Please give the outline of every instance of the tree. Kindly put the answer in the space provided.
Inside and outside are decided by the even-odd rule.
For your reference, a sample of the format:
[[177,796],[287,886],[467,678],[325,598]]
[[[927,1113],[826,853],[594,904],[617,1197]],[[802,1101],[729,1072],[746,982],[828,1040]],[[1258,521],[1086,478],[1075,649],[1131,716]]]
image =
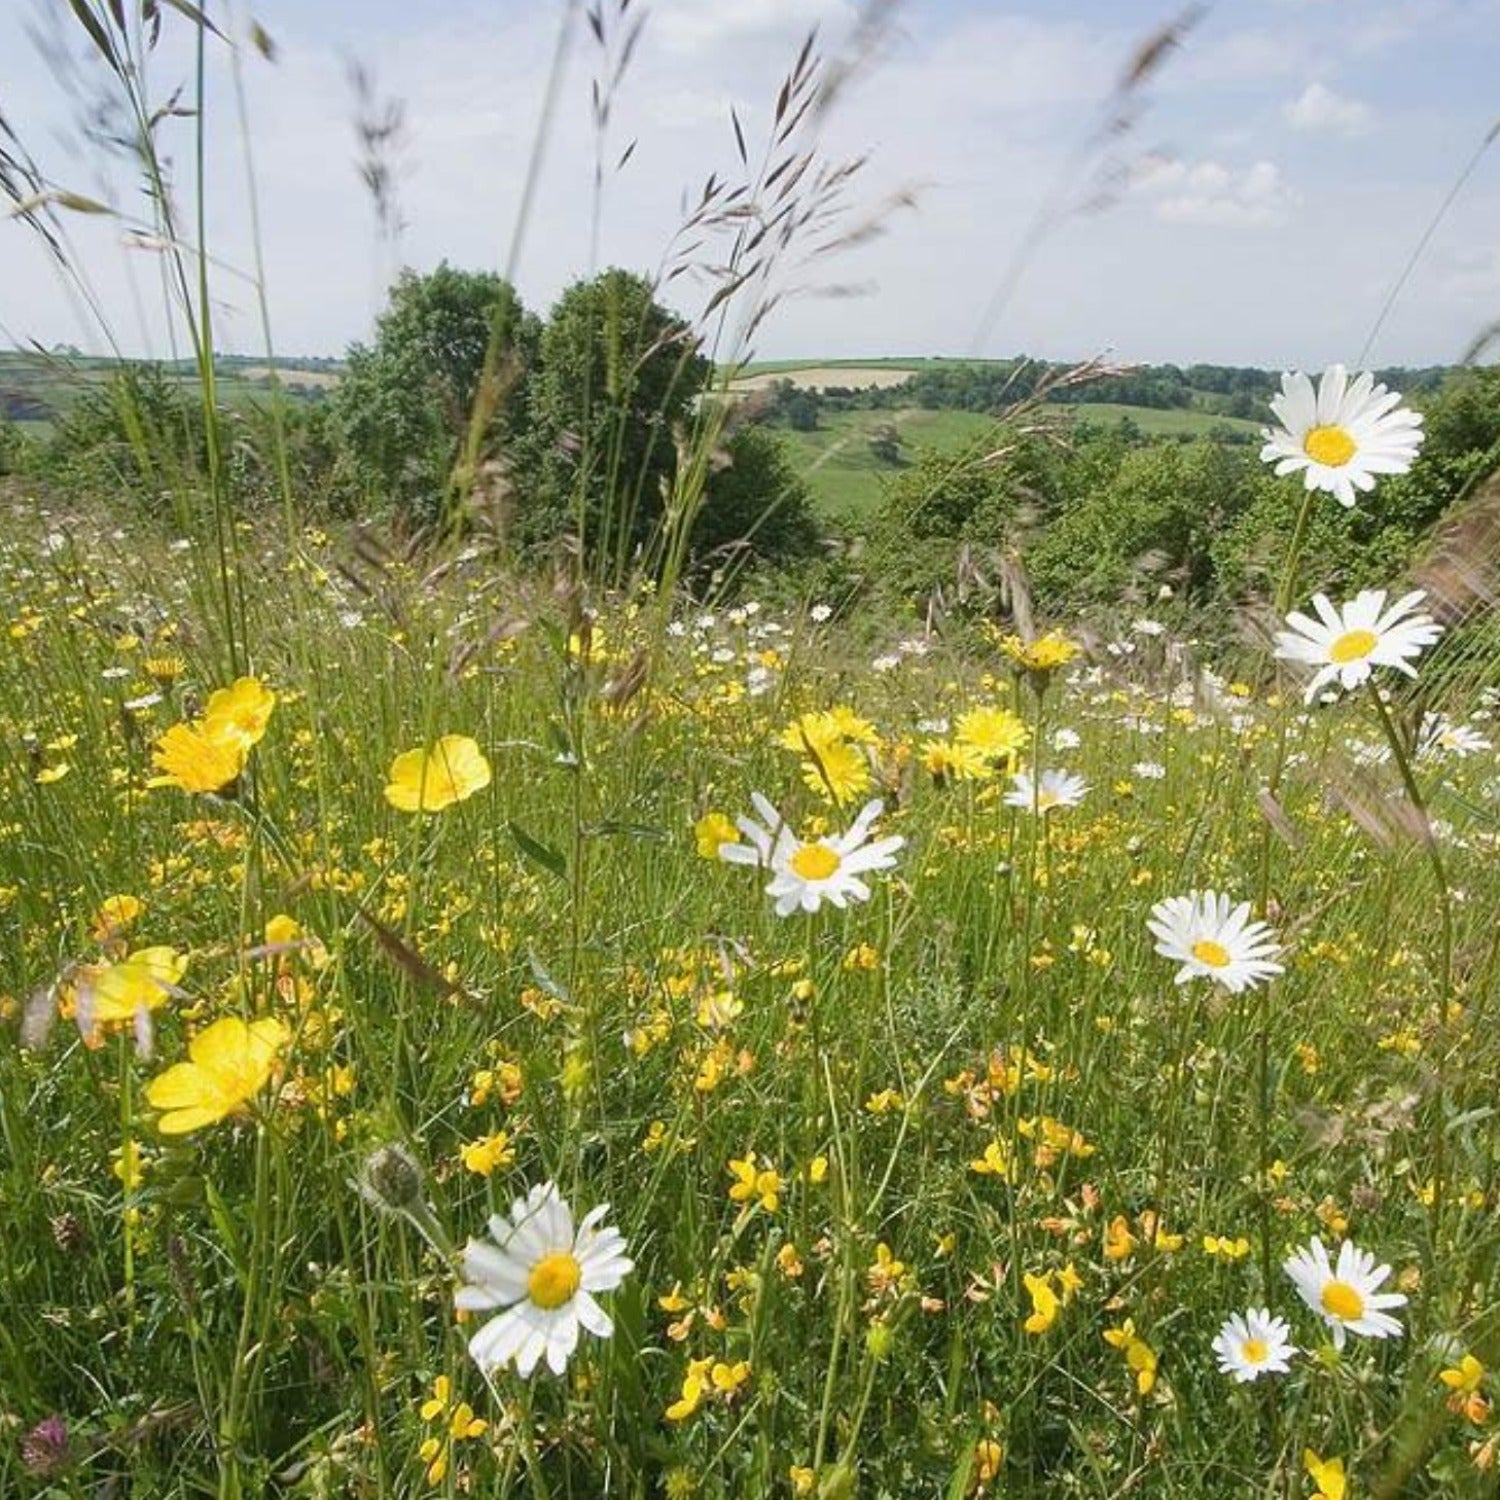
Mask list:
[[556,304],[541,336],[538,373],[530,388],[530,429],[518,478],[522,493],[516,526],[522,542],[543,545],[567,530],[580,537],[591,562],[620,577],[662,518],[676,475],[678,437],[689,425],[711,371],[689,326],[657,303],[650,281],[616,268],[570,286]]
[[723,456],[727,461],[709,477],[704,503],[691,533],[691,551],[694,564],[713,566],[736,563],[749,558],[765,561],[788,561],[818,553],[821,534],[806,485],[789,462],[786,446],[771,430],[752,424],[739,430],[728,441]]
[[893,466],[899,465],[902,460],[901,438],[899,430],[894,423],[886,422],[878,425],[871,431],[868,440],[870,451],[878,462]]
[[[347,371],[334,396],[335,418],[367,488],[420,522],[432,522],[443,513],[455,465],[465,450],[477,402],[481,406],[480,457],[494,457],[519,438],[527,410],[527,391],[539,337],[539,320],[525,311],[514,289],[497,274],[456,270],[445,263],[426,276],[403,270],[377,323],[374,344],[352,346],[347,355]],[[484,383],[488,360],[492,379]]]

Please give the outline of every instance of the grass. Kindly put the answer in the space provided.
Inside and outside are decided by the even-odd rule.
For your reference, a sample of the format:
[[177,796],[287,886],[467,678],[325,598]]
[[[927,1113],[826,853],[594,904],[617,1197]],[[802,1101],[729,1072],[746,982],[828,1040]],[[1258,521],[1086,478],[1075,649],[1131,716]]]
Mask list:
[[794,467],[807,483],[820,512],[830,517],[858,518],[869,513],[880,501],[883,478],[900,472],[900,465],[879,458],[869,449],[870,438],[882,427],[894,426],[905,444],[925,444],[945,451],[959,449],[993,428],[993,421],[979,414],[958,411],[903,408],[824,413],[816,430],[805,432],[778,429],[778,434],[787,442]]
[[[1307,720],[1289,698],[1219,690],[1197,700],[1169,641],[1143,636],[1036,696],[960,635],[927,637],[875,670],[835,622],[604,599],[587,632],[576,607],[468,555],[428,573],[313,531],[233,535],[247,587],[235,647],[278,701],[233,793],[151,787],[153,743],[231,677],[210,549],[170,552],[128,519],[13,500],[0,571],[12,647],[0,660],[0,717],[19,753],[4,763],[0,857],[4,1247],[2,1490],[29,1494],[18,1438],[53,1412],[69,1424],[71,1484],[131,1483],[137,1493],[278,1493],[779,1494],[816,1481],[823,1493],[1068,1495],[1298,1493],[1303,1448],[1344,1458],[1365,1493],[1483,1494],[1466,1449],[1488,1423],[1447,1410],[1436,1374],[1464,1346],[1489,1355],[1496,1321],[1493,985],[1494,753],[1418,762],[1420,795],[1441,808],[1446,879],[1457,892],[1451,981],[1437,917],[1443,903],[1392,771],[1353,766],[1380,723],[1360,696]],[[478,1322],[454,1318],[458,1265],[398,1214],[383,1214],[351,1186],[393,1141],[414,1156],[430,1241],[460,1244],[527,1187],[553,1180],[578,1212],[608,1202],[636,1267],[612,1295],[613,1339],[585,1338],[565,1377],[480,1376],[464,1349]],[[800,829],[842,829],[871,792],[886,798],[877,832],[906,840],[863,904],[779,919],[756,872],[702,858],[693,828],[706,812],[745,813],[759,789]],[[1287,947],[1285,976],[1246,996],[1174,981],[1144,925],[1154,901],[1205,886],[1259,902]],[[217,1125],[165,1136],[150,1085],[222,1016],[275,1017],[286,1030],[277,1073]],[[1348,1234],[1394,1268],[1405,1338],[1352,1343],[1339,1359],[1277,1266],[1295,1244]],[[1013,711],[1034,728],[1021,759],[1083,773],[1087,797],[1041,822],[1002,803],[1003,779],[936,780],[924,767],[946,721],[979,706]],[[474,738],[494,779],[440,813],[399,813],[383,794],[395,757],[449,732]],[[1227,1314],[1267,1302],[1289,1318],[1306,1355],[1275,1388],[1231,1386],[1208,1347]],[[152,1033],[89,1023],[102,965],[158,944],[188,959],[171,991],[150,989]],[[843,706],[853,715],[814,760],[779,743],[793,715]],[[105,901],[128,895],[142,904],[125,931],[100,926]],[[462,1398],[487,1427],[453,1439],[444,1413]],[[1204,1236],[1244,1239],[1245,1254],[1206,1253]],[[1055,1310],[1027,1288],[1078,1286]]]
[[[1052,670],[1019,670],[982,622],[842,617],[838,598],[785,611],[658,588],[600,594],[573,552],[556,577],[516,575],[481,525],[420,550],[372,527],[344,536],[312,524],[288,473],[279,514],[237,514],[214,404],[208,280],[167,199],[154,125],[135,148],[167,240],[164,264],[205,404],[203,469],[138,496],[0,495],[0,724],[12,753],[0,761],[0,1495],[630,1497],[1289,1497],[1319,1491],[1425,1498],[1491,1495],[1500,1433],[1489,1406],[1500,1335],[1493,998],[1499,979],[1492,664],[1443,641],[1405,678],[1313,708],[1269,661],[1230,684],[1129,603],[1126,628]],[[778,222],[829,233],[830,197],[850,173],[813,165],[825,63],[808,42],[781,90],[764,181],[823,183],[756,224],[753,185],[710,184],[693,223],[728,233],[724,287],[774,285],[742,258]],[[1354,1241],[1387,1267],[1401,1337],[1332,1343],[1329,1322],[1298,1298],[1280,1263],[1312,1238]],[[1162,901],[1218,890],[1270,925],[1282,967],[1242,991],[1208,979],[1235,931],[1189,932],[1200,975],[1164,956],[1147,923]],[[877,474],[867,435],[894,413],[850,413],[801,441],[826,506],[869,507]],[[1211,1341],[1228,1315],[1264,1305],[1287,1318],[1297,1350],[1287,1375],[1240,1387],[1219,1372]],[[159,120],[124,8],[73,7],[132,119]],[[550,1374],[491,1357],[493,1330],[584,1309],[593,1331],[549,1348]],[[545,1184],[624,1243],[607,1275],[554,1209],[509,1232]],[[638,22],[623,2],[588,12],[611,90],[623,76]],[[968,442],[984,418],[910,411],[895,422],[906,441]],[[847,901],[780,915],[771,895],[830,870]],[[1084,780],[1042,817],[1010,777],[1064,768]],[[671,498],[686,517],[717,442],[706,422]],[[1424,707],[1471,731],[1453,750],[1421,736]],[[1298,601],[1295,544],[1281,602]],[[363,124],[369,154],[395,127]]]
[[[807,483],[819,511],[827,517],[857,520],[867,515],[880,504],[883,479],[899,472],[901,466],[877,457],[870,449],[870,438],[881,428],[894,425],[904,444],[929,446],[940,451],[956,451],[992,432],[994,421],[979,412],[906,408],[823,413],[818,429],[808,432],[777,429],[790,450],[794,466]],[[1207,436],[1219,430],[1258,435],[1259,424],[1190,411],[1161,410],[1106,403],[1088,403],[1059,409],[1077,419],[1111,423],[1128,418],[1149,436]]]

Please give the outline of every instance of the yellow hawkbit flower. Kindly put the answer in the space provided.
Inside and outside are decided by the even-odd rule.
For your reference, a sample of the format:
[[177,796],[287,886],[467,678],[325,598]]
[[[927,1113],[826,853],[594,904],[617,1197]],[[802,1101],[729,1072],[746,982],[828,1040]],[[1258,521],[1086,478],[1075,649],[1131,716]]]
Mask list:
[[1032,674],[1049,674],[1073,659],[1078,653],[1078,647],[1059,632],[1051,631],[1028,643],[1015,634],[1004,636],[1000,641],[1000,649],[1018,667]]

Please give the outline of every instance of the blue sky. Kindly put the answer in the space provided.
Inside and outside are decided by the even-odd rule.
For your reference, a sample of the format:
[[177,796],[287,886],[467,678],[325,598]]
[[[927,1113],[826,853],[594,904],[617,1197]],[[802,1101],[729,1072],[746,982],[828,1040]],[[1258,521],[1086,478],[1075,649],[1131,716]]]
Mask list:
[[[979,353],[1313,366],[1357,358],[1388,290],[1458,171],[1500,116],[1500,0],[1219,0],[1152,82],[1135,126],[1106,153],[1083,149],[1131,50],[1180,8],[1137,0],[972,1],[907,0],[874,66],[828,119],[823,142],[833,155],[869,152],[861,193],[868,204],[915,187],[917,208],[891,217],[884,234],[800,277],[755,340],[761,356]],[[283,352],[334,353],[366,333],[398,264],[500,267],[510,244],[549,56],[564,6],[516,0],[254,0],[251,12],[279,43],[279,61],[244,60],[275,342]],[[637,139],[633,159],[606,184],[597,262],[654,269],[679,221],[681,191],[735,165],[727,108],[734,103],[752,140],[765,128],[778,80],[811,24],[836,48],[856,13],[852,0],[634,0],[649,20],[611,122],[610,155]],[[1500,313],[1500,143],[1496,143],[1434,239],[1372,351],[1377,363],[1449,362]],[[542,310],[571,278],[589,273],[593,145],[586,98],[597,58],[580,29],[516,273],[525,300]],[[15,0],[0,9],[0,105],[57,183],[139,211],[128,173],[106,174],[68,138],[69,105],[25,38],[26,26],[64,9],[53,0]],[[381,243],[355,169],[347,59],[358,58],[407,112],[396,187],[405,228],[396,245]],[[121,247],[118,223],[69,221],[120,344],[137,353],[167,349],[152,255]],[[0,332],[11,339],[101,344],[19,224],[0,222]],[[253,267],[243,155],[227,59],[220,48],[211,69],[209,248],[231,268]],[[1035,248],[991,330],[981,318],[1050,196],[1075,204],[1109,174],[1111,201],[1097,212],[1063,214]],[[227,270],[216,278],[221,347],[261,349],[252,286]],[[170,38],[152,64],[162,92],[189,75],[186,46]],[[191,212],[188,124],[178,123],[175,147],[184,206]],[[691,316],[705,294],[680,280],[669,297]],[[809,281],[831,281],[861,296],[813,296]]]

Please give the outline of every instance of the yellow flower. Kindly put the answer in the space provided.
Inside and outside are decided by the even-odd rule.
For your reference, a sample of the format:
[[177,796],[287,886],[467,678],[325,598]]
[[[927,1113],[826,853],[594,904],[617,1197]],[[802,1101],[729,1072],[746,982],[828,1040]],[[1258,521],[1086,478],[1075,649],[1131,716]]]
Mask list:
[[776,1255],[776,1264],[782,1275],[788,1279],[798,1279],[804,1274],[805,1266],[793,1242],[787,1242],[781,1246]]
[[1033,673],[1050,673],[1074,658],[1078,652],[1078,647],[1059,632],[1051,631],[1029,643],[1024,642],[1018,635],[1006,635],[1000,642],[1001,651],[1020,668]]
[[1011,1172],[1011,1162],[1006,1151],[999,1141],[992,1141],[986,1145],[982,1157],[970,1161],[969,1169],[976,1174],[1008,1177]]
[[694,824],[697,851],[701,857],[717,860],[721,846],[739,842],[740,834],[734,822],[721,812],[711,810]]
[[490,766],[473,739],[458,735],[443,735],[430,751],[416,749],[397,756],[391,767],[385,795],[390,806],[405,812],[436,812],[462,801],[488,786],[491,780]]
[[179,657],[165,655],[149,657],[142,664],[146,673],[161,685],[169,684],[185,671],[185,662]]
[[983,780],[993,775],[993,765],[984,751],[976,746],[933,739],[924,742],[920,747],[922,765],[934,779],[940,782],[945,781]]
[[1212,1256],[1221,1256],[1231,1260],[1239,1260],[1248,1255],[1251,1247],[1249,1241],[1244,1237],[1231,1238],[1227,1236],[1204,1235],[1202,1242],[1203,1251]]
[[1131,1232],[1128,1221],[1123,1215],[1117,1215],[1106,1228],[1103,1252],[1107,1259],[1114,1261],[1127,1259],[1133,1252],[1137,1244],[1136,1238]]
[[867,1286],[873,1295],[879,1296],[898,1291],[902,1277],[906,1274],[906,1264],[895,1258],[887,1243],[881,1242],[877,1245],[876,1260],[866,1271]]
[[1050,1329],[1056,1321],[1061,1304],[1051,1285],[1051,1272],[1039,1276],[1028,1272],[1023,1275],[1024,1285],[1031,1299],[1033,1311],[1024,1321],[1025,1331],[1032,1334],[1041,1334]]
[[804,784],[813,792],[832,797],[835,802],[843,803],[867,791],[873,780],[868,760],[858,746],[841,741],[832,741],[814,747],[815,756],[809,756],[804,762],[802,777]]
[[811,1467],[795,1465],[790,1466],[788,1473],[792,1486],[794,1496],[800,1497],[813,1495],[816,1484],[816,1472]]
[[1149,1394],[1155,1384],[1158,1360],[1156,1353],[1137,1334],[1132,1320],[1127,1318],[1121,1327],[1106,1330],[1103,1336],[1111,1346],[1121,1350],[1125,1356],[1127,1367],[1135,1373],[1137,1388],[1141,1395]]
[[148,1163],[138,1143],[132,1140],[128,1140],[112,1152],[112,1172],[121,1183],[125,1193],[132,1194],[138,1189],[143,1179]]
[[779,1206],[779,1196],[783,1183],[775,1169],[758,1169],[753,1154],[743,1159],[729,1161],[728,1170],[737,1180],[729,1190],[730,1200],[747,1203],[753,1199],[758,1199],[760,1207],[773,1214]]
[[228,688],[222,688],[211,694],[202,721],[202,730],[209,739],[224,745],[238,745],[242,752],[248,752],[263,736],[276,703],[276,696],[254,677],[245,676],[238,679]]
[[690,1360],[682,1385],[679,1399],[667,1407],[665,1413],[667,1420],[675,1422],[684,1421],[697,1410],[708,1390],[708,1376],[714,1362],[708,1358]]
[[879,745],[879,736],[872,723],[846,705],[840,705],[826,711],[804,713],[783,731],[779,742],[783,747],[804,754],[810,746],[821,754],[826,746],[843,741],[849,741],[872,746]]
[[1344,1500],[1347,1482],[1342,1459],[1332,1458],[1325,1461],[1311,1449],[1306,1449],[1303,1455],[1304,1466],[1318,1488],[1313,1500]]
[[189,1062],[175,1064],[150,1082],[145,1095],[152,1108],[164,1111],[157,1128],[166,1135],[187,1133],[217,1122],[244,1106],[270,1079],[279,1052],[291,1039],[285,1025],[268,1017],[250,1023],[231,1017],[219,1020],[194,1037],[189,1044]]
[[507,1133],[503,1131],[470,1143],[462,1148],[461,1157],[464,1167],[469,1171],[479,1175],[488,1176],[496,1170],[510,1166],[514,1162],[515,1154]]
[[147,784],[151,787],[175,786],[189,793],[208,793],[220,791],[238,778],[244,768],[245,746],[237,741],[222,741],[211,736],[200,726],[179,723],[171,727],[157,740],[152,757],[153,763],[162,774],[152,777]]
[[958,745],[982,754],[987,760],[1009,762],[1015,759],[1028,741],[1030,732],[1025,722],[1010,710],[986,706],[970,710],[959,717],[955,725],[954,738]]
[[976,1443],[974,1458],[974,1477],[979,1484],[990,1484],[998,1477],[1003,1461],[1004,1452],[1002,1446],[993,1439],[985,1438]]
[[167,946],[156,946],[135,951],[118,963],[82,970],[78,986],[80,1018],[85,1024],[103,1025],[132,1022],[142,1010],[151,1011],[163,1005],[186,969],[189,957]]
[[107,897],[100,905],[93,918],[91,936],[96,941],[103,942],[125,931],[145,911],[144,903],[134,895],[123,894]]
[[1487,1371],[1482,1362],[1470,1353],[1465,1352],[1456,1367],[1446,1368],[1440,1372],[1439,1379],[1459,1397],[1468,1396],[1478,1391]]
[[751,1373],[751,1367],[748,1361],[737,1361],[733,1365],[720,1361],[713,1364],[710,1373],[710,1379],[715,1393],[726,1399],[731,1399],[748,1379]]

